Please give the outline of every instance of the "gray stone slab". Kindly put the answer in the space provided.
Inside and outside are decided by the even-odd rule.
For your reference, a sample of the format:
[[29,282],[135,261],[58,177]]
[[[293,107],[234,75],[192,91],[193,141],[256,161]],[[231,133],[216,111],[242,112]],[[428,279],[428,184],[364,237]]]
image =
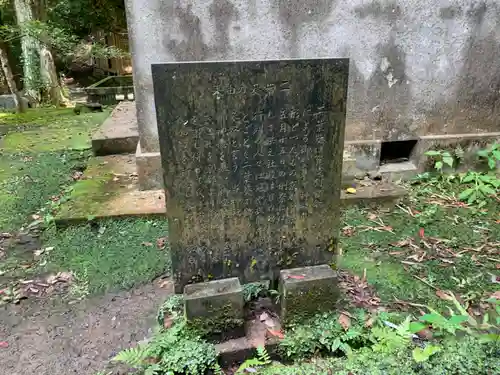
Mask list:
[[244,327],[244,302],[242,288],[238,278],[232,278],[188,285],[184,289],[184,298],[185,316],[188,323],[202,333],[206,335],[210,338],[216,337],[218,341],[223,340],[240,337],[245,334]]
[[136,151],[139,138],[136,115],[135,102],[120,102],[114,109],[110,115],[98,129],[92,134],[92,145],[93,151],[96,156],[103,156],[107,155],[135,153]]
[[279,286],[280,292],[281,314],[281,320],[285,325],[295,321],[302,321],[311,317],[320,312],[324,312],[331,311],[335,309],[339,293],[337,282],[337,274],[329,265],[317,265],[319,266],[306,267],[284,270],[280,271],[280,282]]
[[157,64],[152,66],[159,137],[167,199],[173,270],[177,291],[190,282],[204,281],[211,278],[239,277],[243,283],[263,279],[277,279],[280,269],[294,267],[330,263],[338,242],[339,205],[347,93],[348,59],[319,59],[305,60],[293,59],[276,61],[202,62]]

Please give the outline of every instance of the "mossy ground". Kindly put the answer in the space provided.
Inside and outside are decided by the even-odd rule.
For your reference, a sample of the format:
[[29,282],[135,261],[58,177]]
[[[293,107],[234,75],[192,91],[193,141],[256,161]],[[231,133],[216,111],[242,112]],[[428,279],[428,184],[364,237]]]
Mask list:
[[[371,211],[353,208],[344,211],[341,266],[361,276],[365,269],[368,281],[375,286],[383,301],[388,303],[397,299],[413,302],[440,304],[435,291],[441,289],[452,290],[472,300],[495,290],[498,284],[491,283],[491,275],[498,274],[499,256],[491,251],[490,245],[500,241],[499,217],[500,205],[493,197],[482,210],[456,206],[450,195],[443,198],[442,191],[431,186],[426,188],[413,186],[410,200],[400,208],[396,207],[390,210]],[[83,168],[88,162],[91,131],[106,118],[109,112],[76,115],[69,109],[35,109],[22,115],[0,114],[1,151],[0,156],[0,206],[0,231],[14,231],[30,220],[30,216],[46,204],[52,196],[60,194],[63,188],[72,184],[72,171]],[[96,291],[118,287],[125,287],[150,279],[165,269],[167,256],[153,246],[142,246],[142,242],[155,244],[155,238],[166,236],[164,221],[138,220],[108,221],[102,224],[103,233],[88,223],[63,230],[45,233],[43,246],[53,246],[54,250],[49,255],[47,267],[52,270],[69,270],[81,275],[87,275],[90,291]],[[79,181],[70,194],[78,195],[82,191],[102,188],[102,181]],[[3,264],[15,265],[15,258],[10,257],[9,261],[3,260]],[[410,238],[413,245],[401,245]],[[435,244],[435,239],[444,240],[439,244]],[[405,211],[409,207],[412,213]]]
[[90,134],[109,114],[109,109],[101,113],[86,114],[78,116],[73,113],[71,109],[40,108],[30,110],[23,114],[0,113],[0,150],[0,205],[2,209],[0,213],[0,229],[4,231],[14,230],[28,220],[28,216],[34,213],[44,205],[51,197],[60,193],[63,186],[71,182],[72,172],[84,168],[89,155],[90,141]]
[[[86,168],[90,155],[90,134],[109,114],[110,108],[101,113],[87,113],[76,116],[71,109],[40,108],[30,110],[24,114],[0,113],[0,189],[0,232],[10,232],[14,234],[22,227],[34,220],[32,216],[42,208],[50,205],[57,211],[60,207],[54,200],[68,194],[79,194],[84,187],[84,180],[74,187],[73,174]],[[168,269],[168,256],[156,246],[156,239],[167,235],[165,220],[124,220],[104,221],[97,224],[86,223],[76,226],[58,230],[52,227],[44,232],[40,240],[33,240],[27,245],[14,244],[3,250],[3,256],[0,260],[0,290],[13,280],[30,278],[46,272],[72,271],[77,279],[74,285],[79,285],[82,293],[94,293],[112,289],[125,288],[150,280]],[[54,248],[45,254],[42,262],[35,262],[33,258],[33,246]],[[100,181],[89,181],[100,186]]]
[[340,266],[362,276],[365,271],[368,282],[373,285],[384,302],[389,303],[396,299],[438,306],[441,302],[435,292],[439,290],[450,290],[467,300],[476,300],[488,295],[498,289],[498,284],[492,282],[493,275],[497,275],[500,264],[498,249],[500,238],[500,202],[493,197],[488,201],[488,205],[482,209],[462,206],[454,197],[454,191],[459,191],[460,186],[449,186],[449,194],[445,195],[441,191],[431,186],[424,188],[418,185],[410,186],[411,193],[408,201],[392,209],[381,211],[365,210],[353,208],[345,211],[341,243],[342,251]]

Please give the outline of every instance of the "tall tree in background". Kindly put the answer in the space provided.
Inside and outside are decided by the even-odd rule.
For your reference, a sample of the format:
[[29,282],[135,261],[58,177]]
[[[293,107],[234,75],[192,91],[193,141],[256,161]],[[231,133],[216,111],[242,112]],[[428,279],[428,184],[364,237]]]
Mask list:
[[19,91],[18,90],[17,85],[14,79],[8,56],[6,43],[2,40],[0,40],[0,63],[2,67],[2,71],[10,91],[13,94],[15,102],[17,112],[24,112],[25,108]]
[[14,53],[15,61],[20,62],[11,66],[15,69],[22,66],[22,77],[21,82],[24,94],[32,103],[49,102],[57,106],[67,103],[59,78],[56,65],[63,69],[68,69],[73,61],[80,59],[83,50],[87,62],[91,57],[99,57],[110,58],[124,56],[123,52],[112,46],[107,46],[93,40],[92,36],[97,33],[122,32],[126,30],[126,25],[124,0],[0,0],[0,39],[6,43]]
[[[45,28],[38,33],[40,50],[39,48],[40,66],[40,81],[41,85],[42,99],[56,106],[66,105],[70,102],[64,95],[57,72],[53,56],[50,49],[48,32]],[[46,0],[34,0],[33,10],[37,20],[43,24],[47,23],[47,4]]]
[[33,20],[33,12],[31,0],[14,0],[14,5],[18,26],[21,31],[22,65],[23,65],[23,83],[24,93],[32,102],[39,103],[41,99],[39,88],[40,82],[40,43],[26,28]]

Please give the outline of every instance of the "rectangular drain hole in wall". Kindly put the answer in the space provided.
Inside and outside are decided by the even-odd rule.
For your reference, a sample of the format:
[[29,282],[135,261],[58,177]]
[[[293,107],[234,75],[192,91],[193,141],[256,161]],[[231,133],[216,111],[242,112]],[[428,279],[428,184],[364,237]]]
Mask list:
[[414,149],[417,144],[418,140],[406,140],[404,141],[392,141],[382,142],[381,146],[380,161],[380,165],[392,163],[400,163],[409,161],[411,156]]

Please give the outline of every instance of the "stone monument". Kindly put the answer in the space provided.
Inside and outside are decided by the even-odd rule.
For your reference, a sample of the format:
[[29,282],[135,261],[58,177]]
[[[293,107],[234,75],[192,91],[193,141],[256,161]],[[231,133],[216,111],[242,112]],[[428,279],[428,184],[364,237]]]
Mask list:
[[234,277],[245,283],[265,279],[277,280],[280,270],[333,263],[338,241],[341,178],[348,77],[348,59],[291,59],[270,61],[181,62],[152,65],[152,73],[166,195],[173,273],[177,292],[181,292],[185,285]]

